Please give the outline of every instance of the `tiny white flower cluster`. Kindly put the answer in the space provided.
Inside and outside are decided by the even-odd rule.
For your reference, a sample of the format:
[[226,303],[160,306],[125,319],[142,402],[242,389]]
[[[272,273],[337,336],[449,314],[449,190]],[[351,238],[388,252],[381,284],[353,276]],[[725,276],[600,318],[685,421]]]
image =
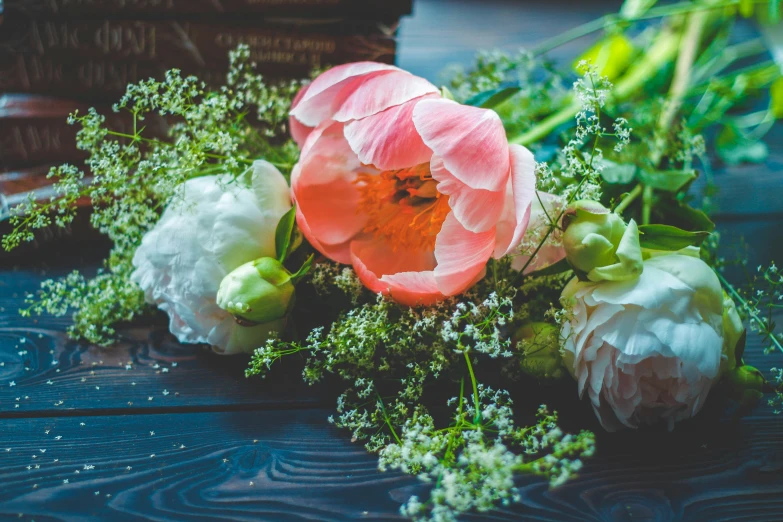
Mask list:
[[319,295],[329,295],[335,287],[347,295],[353,305],[357,305],[360,301],[362,297],[367,295],[366,289],[352,268],[327,261],[316,263],[310,273],[310,281]]
[[[486,511],[493,509],[497,502],[508,504],[519,500],[519,493],[514,483],[514,474],[526,470],[548,477],[553,486],[559,485],[575,475],[582,467],[581,458],[592,456],[595,448],[593,434],[565,435],[557,426],[557,417],[542,406],[538,413],[538,422],[534,426],[519,429],[513,426],[511,403],[507,392],[479,387],[481,406],[475,410],[469,399],[451,400],[450,405],[460,402],[453,424],[448,429],[437,429],[432,417],[420,407],[405,424],[399,441],[382,449],[379,454],[379,466],[380,470],[395,469],[418,476],[421,480],[434,485],[429,502],[424,504],[414,495],[401,508],[401,514],[419,521],[440,522],[454,522],[460,514],[471,510]],[[516,453],[511,449],[515,446],[521,447],[524,453]]]
[[453,313],[449,320],[443,322],[440,332],[441,338],[448,343],[454,343],[455,349],[461,352],[471,350],[486,354],[493,358],[501,356],[508,357],[513,355],[510,350],[511,342],[507,335],[504,336],[501,330],[514,316],[513,301],[508,297],[501,298],[493,291],[484,301],[478,304],[461,302],[457,304]]

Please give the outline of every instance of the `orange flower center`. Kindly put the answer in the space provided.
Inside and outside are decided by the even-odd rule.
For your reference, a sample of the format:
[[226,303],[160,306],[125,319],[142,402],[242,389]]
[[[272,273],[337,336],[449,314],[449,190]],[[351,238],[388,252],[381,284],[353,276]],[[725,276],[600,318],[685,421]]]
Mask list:
[[357,180],[360,196],[359,212],[369,217],[364,232],[373,233],[377,237],[389,240],[395,249],[399,246],[407,248],[434,248],[436,237],[450,209],[447,196],[438,192],[437,187],[438,182],[432,178],[428,162],[413,167],[397,170],[383,171],[378,175],[360,174]]

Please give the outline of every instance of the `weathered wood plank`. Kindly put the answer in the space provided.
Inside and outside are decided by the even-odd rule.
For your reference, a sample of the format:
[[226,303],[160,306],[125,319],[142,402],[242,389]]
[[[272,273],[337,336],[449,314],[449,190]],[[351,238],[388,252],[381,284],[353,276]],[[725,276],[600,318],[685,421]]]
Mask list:
[[359,444],[351,444],[347,436],[328,426],[326,410],[130,416],[53,419],[18,419],[1,421],[0,482],[7,486],[0,494],[0,513],[12,517],[24,512],[25,518],[53,517],[64,520],[89,519],[115,520],[319,520],[336,522],[349,519],[395,519],[399,489],[415,484],[417,480],[398,474],[377,472],[376,461]]
[[[413,494],[427,494],[416,478],[377,471],[375,458],[325,421],[329,410],[282,411],[13,419],[0,420],[0,515],[12,519],[22,512],[24,520],[244,520],[291,521],[398,520],[397,506]],[[521,479],[522,503],[489,514],[469,516],[464,520],[605,521],[773,521],[783,512],[783,435],[780,418],[763,409],[740,422],[714,417],[709,413],[668,433],[657,430],[598,435],[599,456],[589,462],[579,479],[552,491],[539,479],[528,477]]]
[[74,342],[65,334],[71,319],[47,316],[28,318],[19,317],[18,311],[24,304],[24,296],[38,288],[42,279],[61,275],[77,268],[89,273],[97,269],[96,255],[105,255],[105,249],[99,248],[85,256],[68,256],[66,252],[43,250],[50,263],[57,263],[60,268],[45,270],[41,259],[0,272],[0,416],[29,415],[70,415],[77,411],[116,409],[131,411],[223,406],[264,405],[271,407],[332,404],[334,397],[302,384],[297,361],[291,361],[267,379],[244,379],[247,356],[224,357],[213,354],[206,347],[180,344],[168,333],[165,315],[161,314],[120,330],[120,343],[106,348]]

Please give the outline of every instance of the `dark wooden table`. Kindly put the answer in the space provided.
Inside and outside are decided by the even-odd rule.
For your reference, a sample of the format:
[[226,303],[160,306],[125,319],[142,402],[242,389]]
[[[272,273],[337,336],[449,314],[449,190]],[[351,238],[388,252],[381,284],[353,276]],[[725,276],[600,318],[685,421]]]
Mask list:
[[[0,520],[210,521],[215,520],[291,521],[398,520],[398,506],[413,494],[426,494],[415,477],[377,471],[376,458],[325,421],[335,405],[331,389],[303,387],[294,365],[265,380],[243,378],[246,357],[224,358],[195,347],[179,345],[166,331],[165,321],[122,331],[122,343],[107,349],[70,342],[65,334],[68,319],[21,319],[16,313],[26,292],[35,290],[42,279],[78,268],[95,269],[106,246],[79,236],[51,237],[34,250],[0,260]],[[567,427],[595,429],[598,434],[598,455],[589,461],[579,479],[551,492],[542,481],[522,476],[523,503],[487,514],[466,516],[465,520],[606,521],[783,521],[783,420],[763,404],[740,420],[713,402],[694,420],[678,425],[673,433],[656,430],[610,434],[601,432],[587,404],[577,401],[575,385],[546,389],[546,401],[558,408]],[[454,61],[468,64],[476,48],[517,48],[615,9],[617,3],[530,2],[417,0],[414,15],[401,24],[398,64],[435,81],[443,66]],[[782,131],[770,140],[772,154],[766,165],[737,167],[719,172],[718,223],[727,250],[746,238],[752,264],[783,259]],[[746,361],[763,369],[783,364],[783,354],[761,355],[759,339],[750,336]],[[530,414],[545,393],[534,388],[532,393],[516,390],[517,409]],[[572,56],[579,43],[557,51],[561,57]]]

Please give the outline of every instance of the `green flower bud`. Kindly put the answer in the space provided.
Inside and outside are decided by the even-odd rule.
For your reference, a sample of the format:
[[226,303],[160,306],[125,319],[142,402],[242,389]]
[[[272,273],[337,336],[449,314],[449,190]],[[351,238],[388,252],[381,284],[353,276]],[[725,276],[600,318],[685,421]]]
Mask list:
[[746,332],[734,302],[724,291],[723,316],[724,341],[723,352],[724,357],[721,362],[720,372],[723,374],[736,368],[738,359],[740,360],[744,351]]
[[520,365],[523,372],[540,379],[559,379],[565,375],[559,342],[559,331],[555,326],[542,322],[531,322],[518,328],[512,339],[522,352],[522,356],[520,360]]
[[761,372],[752,366],[745,365],[735,368],[727,373],[725,379],[729,389],[730,396],[735,400],[745,405],[749,406],[754,404],[762,398],[765,380]]
[[293,304],[295,294],[290,272],[276,259],[266,257],[241,265],[222,279],[217,295],[217,305],[232,314],[240,321],[246,321],[249,326],[268,323],[285,317],[289,309]]
[[639,276],[644,268],[637,224],[632,220],[626,225],[620,216],[611,212],[599,203],[592,201],[576,201],[564,221],[566,226],[563,236],[563,243],[568,261],[580,277],[594,282],[605,280],[616,281],[631,279]]

